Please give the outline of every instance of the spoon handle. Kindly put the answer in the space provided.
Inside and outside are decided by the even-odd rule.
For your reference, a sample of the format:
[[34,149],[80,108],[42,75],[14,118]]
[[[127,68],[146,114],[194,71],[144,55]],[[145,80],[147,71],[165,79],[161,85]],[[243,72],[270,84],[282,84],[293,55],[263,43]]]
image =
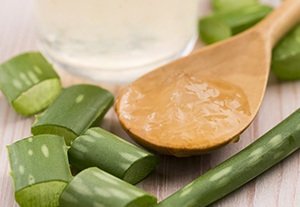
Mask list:
[[280,39],[284,34],[285,34],[294,26],[298,23],[300,23],[300,0],[284,0],[282,4],[273,12],[254,28],[255,29],[261,32],[271,45],[273,48]]

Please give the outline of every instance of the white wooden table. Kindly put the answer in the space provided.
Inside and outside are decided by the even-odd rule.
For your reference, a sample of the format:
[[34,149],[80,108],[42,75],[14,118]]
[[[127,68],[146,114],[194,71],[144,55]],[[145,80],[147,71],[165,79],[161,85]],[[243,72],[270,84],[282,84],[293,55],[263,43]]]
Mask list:
[[[255,120],[247,130],[242,134],[241,139],[238,143],[229,145],[211,154],[189,158],[178,158],[162,156],[160,164],[154,173],[139,185],[147,191],[155,195],[161,200],[167,196],[214,166],[242,149],[283,119],[300,106],[300,81],[296,82],[278,82],[271,76],[264,101],[260,111]],[[218,207],[295,207],[300,206],[300,152],[296,152],[286,160],[235,192],[211,206]],[[32,0],[0,0],[0,63],[8,58],[21,52],[36,49],[36,38],[34,34],[32,11]],[[17,206],[14,200],[12,182],[9,176],[9,167],[6,146],[17,140],[30,135],[30,129],[33,119],[19,117],[10,107],[4,98],[0,93],[0,207],[8,207]],[[103,126],[121,136],[128,138],[119,125],[112,110],[106,117]],[[64,72],[60,72],[65,86],[83,81]],[[205,12],[209,12],[208,0],[201,0],[201,10]],[[118,86],[105,86],[113,92],[117,91]]]

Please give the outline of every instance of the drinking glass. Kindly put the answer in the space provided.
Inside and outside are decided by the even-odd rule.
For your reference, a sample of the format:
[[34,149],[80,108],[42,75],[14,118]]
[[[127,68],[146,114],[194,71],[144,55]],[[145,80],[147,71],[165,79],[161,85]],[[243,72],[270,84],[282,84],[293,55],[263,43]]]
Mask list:
[[35,0],[35,8],[38,36],[41,50],[46,57],[61,68],[66,69],[80,75],[88,77],[96,80],[112,82],[128,82],[157,67],[189,53],[192,49],[196,41],[197,37],[198,4],[200,0],[80,0]]

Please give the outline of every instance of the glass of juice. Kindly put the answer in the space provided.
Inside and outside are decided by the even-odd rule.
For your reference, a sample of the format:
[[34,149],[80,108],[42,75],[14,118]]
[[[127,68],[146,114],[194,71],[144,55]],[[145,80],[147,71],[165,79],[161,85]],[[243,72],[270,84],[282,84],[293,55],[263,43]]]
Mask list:
[[48,59],[61,68],[66,69],[80,75],[88,77],[95,80],[120,83],[121,82],[125,83],[133,80],[153,69],[173,60],[189,53],[193,48],[197,38],[197,25],[199,2],[200,0],[147,0],[35,0],[37,28],[41,51]]

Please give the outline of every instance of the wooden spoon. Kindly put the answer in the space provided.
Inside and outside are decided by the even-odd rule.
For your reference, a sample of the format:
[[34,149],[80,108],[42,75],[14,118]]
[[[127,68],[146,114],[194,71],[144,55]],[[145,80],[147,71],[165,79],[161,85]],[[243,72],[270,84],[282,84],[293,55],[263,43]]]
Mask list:
[[199,50],[191,55],[161,67],[143,76],[122,90],[117,99],[115,108],[122,125],[137,142],[156,151],[177,156],[188,156],[210,151],[233,141],[252,121],[257,113],[262,101],[267,83],[269,72],[272,48],[279,39],[300,20],[300,0],[285,0],[281,6],[260,23],[251,29],[226,41]]

